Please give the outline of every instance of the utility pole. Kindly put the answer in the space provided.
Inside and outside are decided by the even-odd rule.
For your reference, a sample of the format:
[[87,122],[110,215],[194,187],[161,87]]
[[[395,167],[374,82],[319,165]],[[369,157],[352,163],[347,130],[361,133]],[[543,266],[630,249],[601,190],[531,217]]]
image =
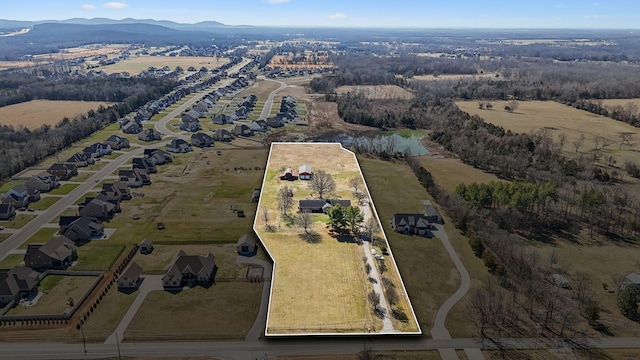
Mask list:
[[121,360],[121,356],[119,344],[119,340],[117,330],[115,332],[116,342],[118,354],[118,359]]
[[87,352],[86,345],[86,341],[83,329],[83,322],[84,321],[80,320],[80,324],[79,324],[82,336],[83,344],[84,356],[86,359]]

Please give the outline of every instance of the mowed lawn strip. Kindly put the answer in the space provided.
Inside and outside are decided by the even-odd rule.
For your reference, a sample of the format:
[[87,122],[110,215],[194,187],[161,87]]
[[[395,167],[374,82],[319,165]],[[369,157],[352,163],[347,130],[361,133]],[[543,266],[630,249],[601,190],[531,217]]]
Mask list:
[[28,213],[18,213],[13,219],[6,221],[0,221],[0,226],[4,226],[6,228],[16,229],[20,229],[27,224],[36,217],[35,216]]
[[67,299],[70,298],[77,302],[98,278],[95,276],[75,276],[53,275],[48,275],[41,283],[44,294],[39,298],[38,303],[34,306],[25,308],[18,306],[10,310],[6,315],[61,314],[67,307]]
[[51,191],[50,194],[55,195],[66,195],[79,186],[79,184],[64,184],[59,187]]
[[222,282],[205,288],[200,286],[186,289],[176,293],[165,291],[152,291],[148,295],[124,334],[124,341],[181,340],[211,340],[218,339],[239,340],[245,337],[257,316],[262,288],[262,284],[253,284],[249,282]]
[[26,249],[30,243],[44,243],[51,239],[59,230],[56,228],[43,228],[39,230],[19,247],[19,249]]
[[47,209],[61,199],[60,197],[42,197],[41,199],[34,203],[30,204],[30,207],[34,209],[41,210],[45,210]]

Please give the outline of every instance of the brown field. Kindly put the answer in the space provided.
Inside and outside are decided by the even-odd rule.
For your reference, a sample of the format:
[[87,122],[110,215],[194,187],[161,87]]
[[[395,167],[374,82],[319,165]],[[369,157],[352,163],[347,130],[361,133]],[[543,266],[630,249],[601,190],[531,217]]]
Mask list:
[[27,128],[34,129],[39,127],[45,124],[53,126],[60,122],[65,117],[72,118],[77,115],[85,113],[90,110],[96,110],[100,105],[108,107],[112,103],[102,102],[68,101],[33,100],[28,102],[0,107],[0,123],[6,125],[13,125],[14,127],[23,126]]
[[226,339],[240,340],[244,338],[252,325],[257,315],[263,285],[246,282],[222,282],[206,287],[196,286],[176,293],[165,291],[152,291],[147,297],[124,334],[124,341],[136,341]]
[[[289,69],[293,70],[301,68],[312,69],[318,68],[335,67],[329,60],[328,56],[326,52],[322,52],[318,53],[315,65],[312,59],[313,53],[312,51],[305,51],[305,55],[307,58],[307,60],[297,60],[294,64],[293,59],[293,54],[277,55],[273,56],[268,66],[272,68],[280,67],[284,69]],[[300,54],[296,55],[300,57]]]
[[[356,201],[346,183],[349,178],[360,176],[359,167],[353,154],[341,148],[340,144],[273,144],[256,220],[255,227],[276,264],[268,317],[268,330],[269,334],[288,333],[358,333],[365,327],[380,329],[381,323],[374,317],[366,300],[366,294],[371,286],[366,278],[362,258],[364,254],[361,246],[351,241],[340,241],[330,236],[325,225],[328,218],[323,214],[315,214],[312,230],[317,236],[317,241],[309,243],[300,238],[301,229],[288,225],[276,209],[276,195],[281,183],[277,175],[283,167],[296,168],[302,164],[310,164],[314,170],[322,169],[331,174],[338,184],[335,198],[350,199],[354,205]],[[293,189],[295,202],[312,196],[304,181],[296,181],[285,184]],[[392,258],[388,257],[386,263],[389,269],[385,275],[399,284],[400,278]],[[274,231],[266,231],[262,215],[267,209],[272,214]],[[409,332],[419,331],[411,319],[406,325],[393,323],[397,330]],[[412,319],[412,309],[407,298],[401,302],[403,308]],[[396,285],[400,296],[404,295],[400,285]]]
[[640,106],[640,99],[636,98],[634,99],[606,99],[602,100],[602,104],[605,106],[613,107],[614,106],[623,106],[630,102],[636,104],[634,105]]
[[[621,166],[627,160],[640,161],[637,139],[640,133],[639,129],[625,123],[602,116],[593,114],[551,101],[520,101],[517,109],[513,114],[502,110],[507,102],[498,101],[493,103],[495,109],[489,110],[478,110],[478,103],[474,101],[455,102],[463,110],[470,114],[478,114],[486,121],[503,127],[519,133],[528,133],[545,129],[549,130],[556,141],[562,132],[568,136],[563,150],[567,155],[576,154],[574,143],[581,134],[585,134],[585,142],[579,147],[578,152],[587,153],[593,149],[596,141],[607,143],[603,153],[608,156],[613,156]],[[636,134],[630,145],[619,146],[621,141],[619,134],[626,132]]]
[[443,158],[425,155],[419,157],[421,165],[433,175],[437,183],[441,186],[450,191],[454,191],[457,186],[462,183],[469,184],[474,182],[481,183],[487,183],[493,181],[502,181],[492,174],[463,163],[461,160],[453,158]]
[[20,306],[16,306],[7,313],[7,315],[23,315],[46,314],[61,314],[67,307],[67,300],[70,296],[77,302],[98,278],[94,276],[73,276],[49,275],[42,280],[40,287],[40,291],[44,292],[37,304],[31,307],[24,308]]
[[42,54],[34,55],[34,59],[43,59],[47,60],[52,59],[56,60],[67,59],[71,59],[83,57],[94,57],[100,55],[107,55],[120,52],[127,48],[130,45],[120,44],[111,44],[107,45],[99,44],[94,44],[73,48],[61,49],[59,53],[49,54]]
[[403,99],[408,100],[413,98],[413,94],[407,90],[395,85],[347,85],[338,87],[335,91],[339,94],[343,94],[348,92],[355,93],[359,92],[364,94],[367,98],[372,100],[391,99]]
[[134,57],[128,60],[122,60],[112,65],[102,66],[96,69],[101,70],[108,74],[119,72],[128,72],[132,75],[136,75],[150,67],[161,68],[165,66],[169,66],[173,70],[176,66],[180,66],[186,71],[188,67],[192,66],[199,70],[202,66],[210,70],[220,66],[230,61],[226,58],[206,57],[179,57],[157,56],[144,56]]
[[0,61],[0,71],[9,69],[27,67],[36,65],[36,62],[26,61]]
[[258,102],[262,102],[266,101],[268,96],[271,92],[279,87],[279,83],[272,81],[257,81],[251,86],[245,89],[235,96],[235,98],[241,98],[245,96],[253,94],[258,97]]

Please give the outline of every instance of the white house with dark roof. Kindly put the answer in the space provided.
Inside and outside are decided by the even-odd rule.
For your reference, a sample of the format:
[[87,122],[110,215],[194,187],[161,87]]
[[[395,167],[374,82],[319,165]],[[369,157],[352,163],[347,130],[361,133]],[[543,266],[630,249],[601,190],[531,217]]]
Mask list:
[[210,283],[213,279],[216,270],[215,257],[213,254],[209,253],[205,256],[187,255],[182,249],[176,257],[166,272],[162,279],[164,288],[178,288],[191,283]]
[[121,274],[117,281],[118,289],[132,289],[138,287],[142,281],[143,277],[143,269],[140,265],[133,261]]
[[426,216],[422,214],[418,213],[408,213],[403,214],[399,213],[393,216],[391,225],[394,230],[400,233],[411,235],[427,236],[428,237],[432,236],[430,229],[432,228]]

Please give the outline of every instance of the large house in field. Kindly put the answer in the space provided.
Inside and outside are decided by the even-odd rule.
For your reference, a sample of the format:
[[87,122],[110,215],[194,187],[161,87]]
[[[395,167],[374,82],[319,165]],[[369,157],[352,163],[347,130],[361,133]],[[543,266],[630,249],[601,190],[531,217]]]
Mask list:
[[163,277],[162,280],[164,288],[178,288],[191,283],[210,283],[213,279],[213,277],[217,268],[215,264],[215,256],[209,252],[206,256],[187,255],[182,249],[176,257]]
[[59,269],[65,269],[71,265],[78,258],[77,251],[77,246],[69,239],[63,236],[51,238],[47,243],[35,243],[29,244],[24,257],[24,265],[36,270]]
[[121,274],[117,281],[118,285],[118,289],[132,289],[137,288],[140,284],[143,278],[143,269],[140,265],[133,261]]
[[331,199],[304,199],[299,201],[299,205],[298,210],[302,213],[326,213],[334,206],[339,205],[343,207],[347,207],[351,206],[351,200]]
[[102,224],[96,220],[87,216],[61,216],[59,220],[59,225],[60,233],[74,242],[80,242],[87,241],[94,237],[101,237],[104,233],[104,228]]
[[424,214],[416,213],[403,214],[399,213],[393,216],[391,225],[393,230],[406,235],[432,236],[431,231],[430,232],[431,227],[430,222]]

